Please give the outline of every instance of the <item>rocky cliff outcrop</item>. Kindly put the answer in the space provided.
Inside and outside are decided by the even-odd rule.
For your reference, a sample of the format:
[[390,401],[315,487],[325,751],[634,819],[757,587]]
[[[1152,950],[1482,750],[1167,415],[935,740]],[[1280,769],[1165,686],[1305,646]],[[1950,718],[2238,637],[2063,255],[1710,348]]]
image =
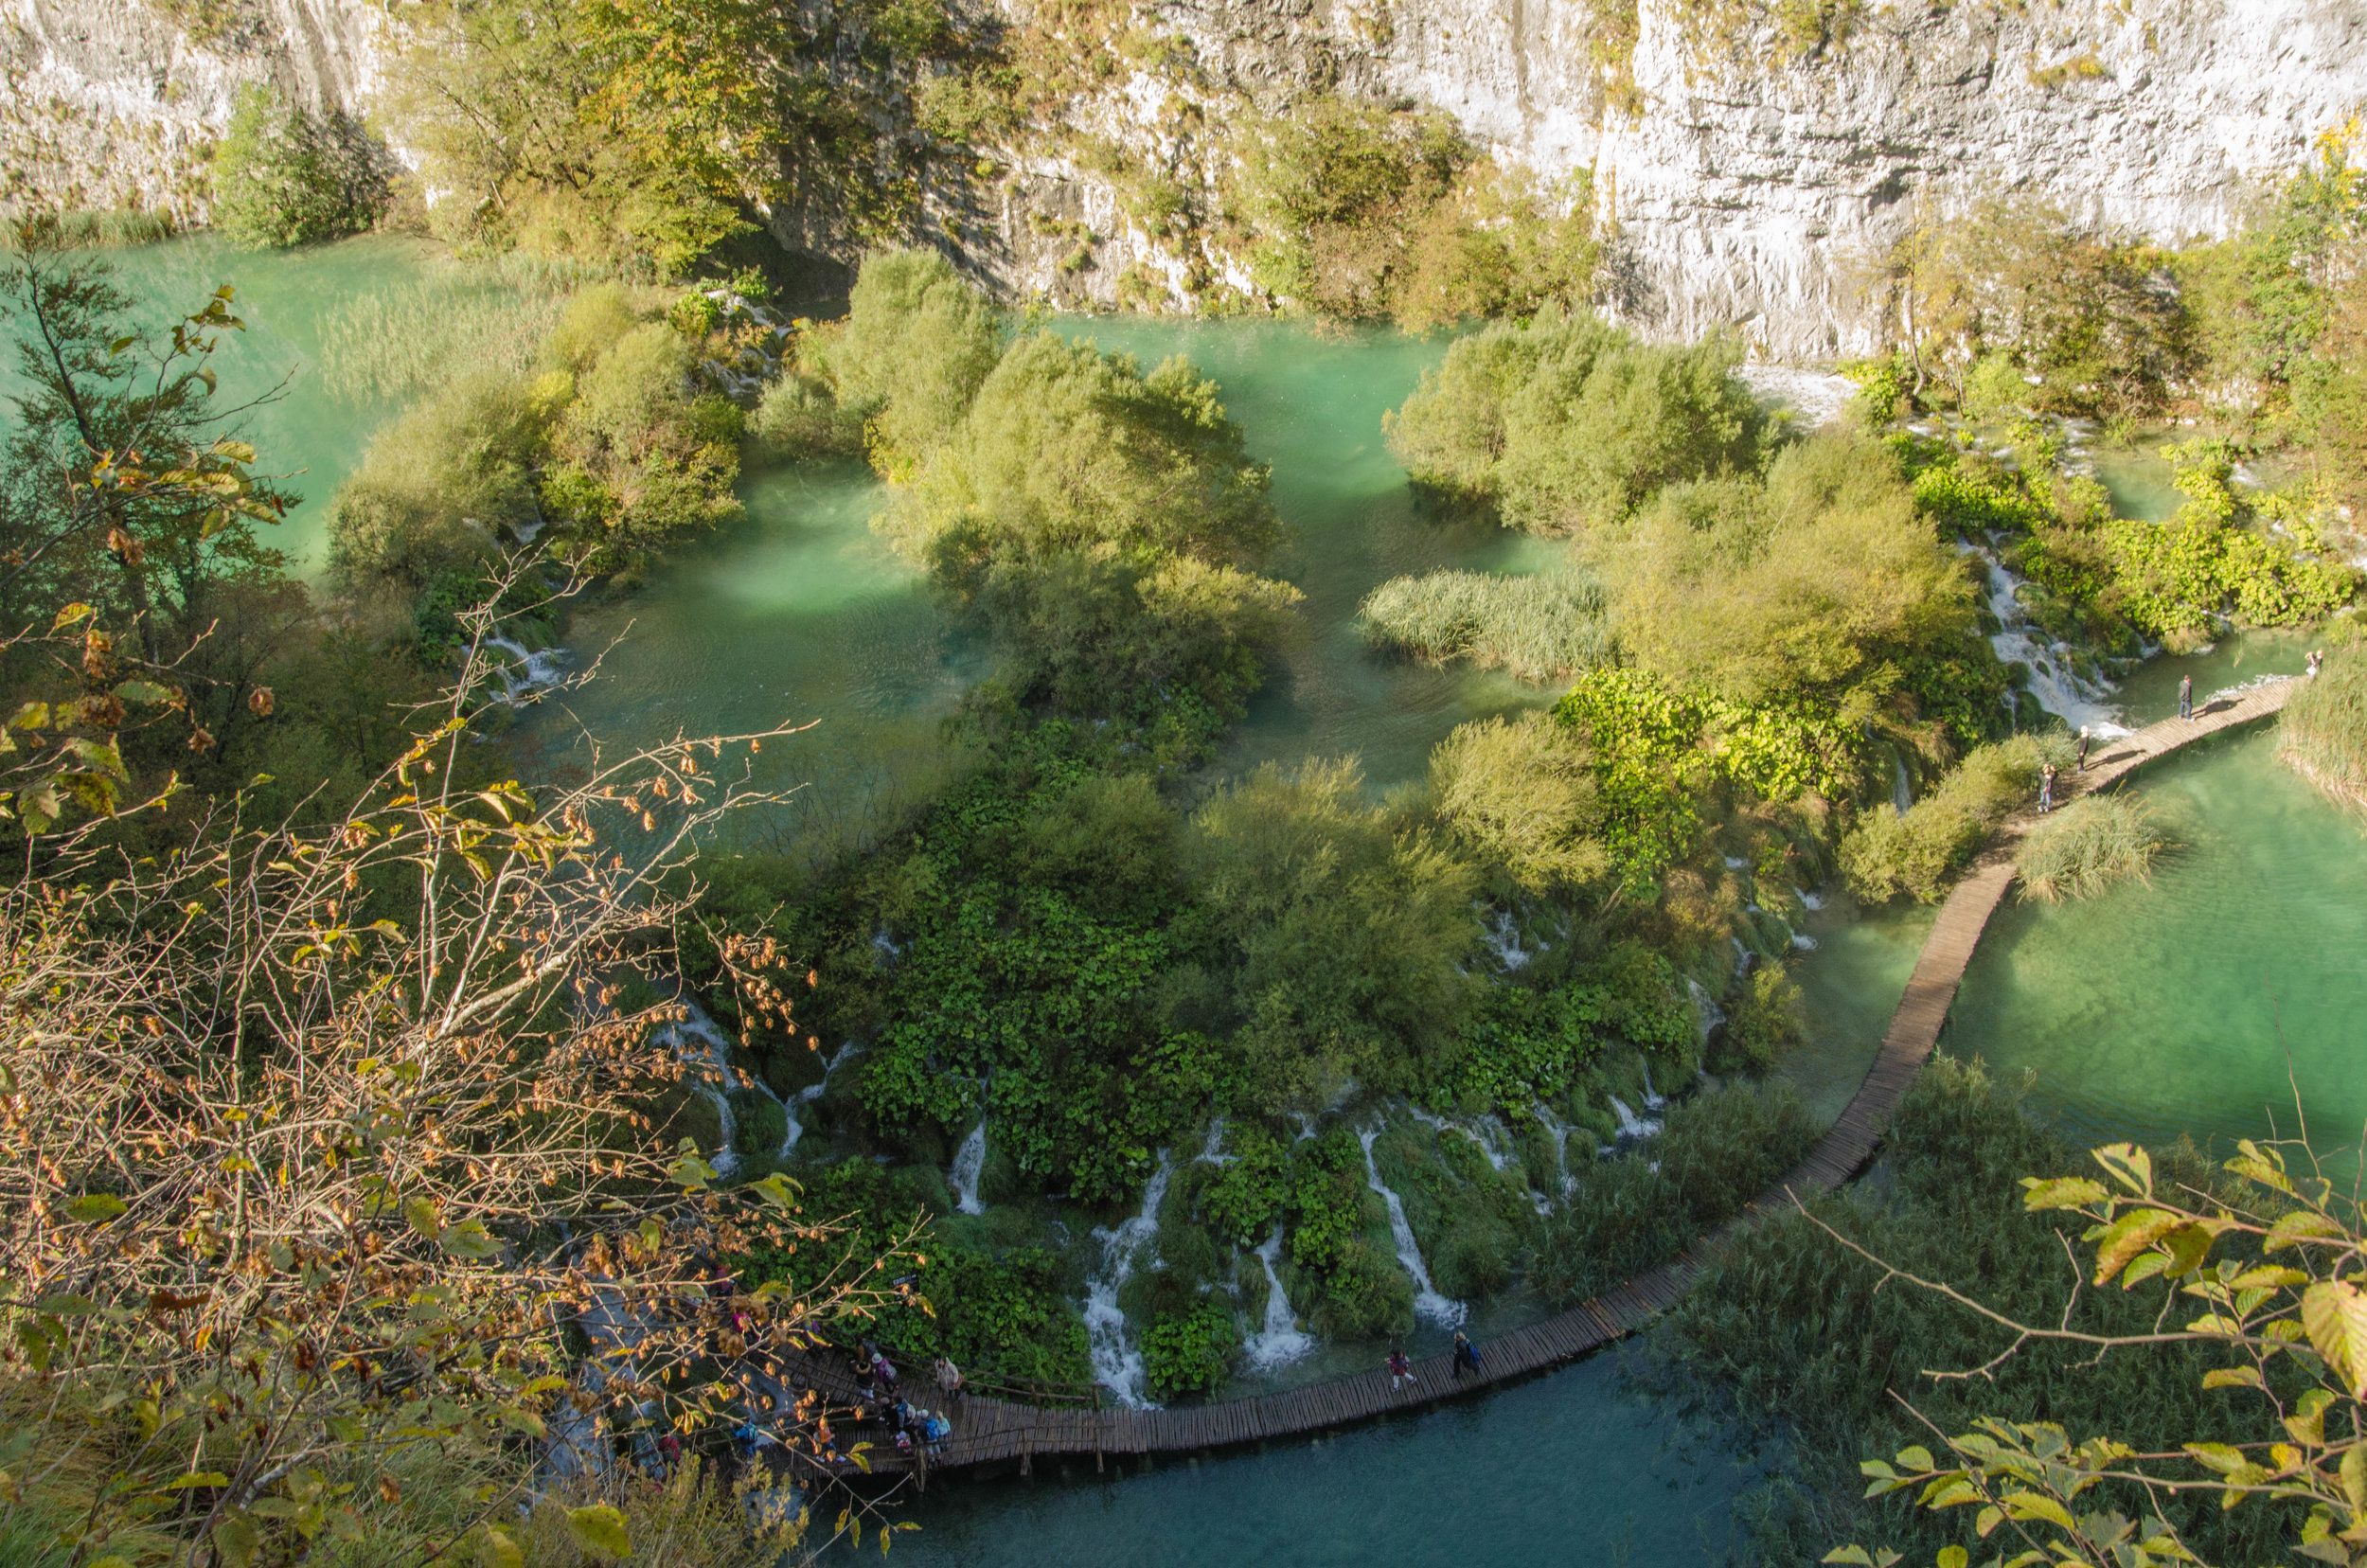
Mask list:
[[148,211],[169,215],[178,224],[203,223],[206,209],[206,164],[242,86],[266,80],[307,108],[355,107],[373,88],[378,9],[363,0],[0,0],[0,205],[30,198],[86,209]]
[[[1582,170],[1621,235],[1624,309],[1667,336],[1737,325],[1771,357],[1799,360],[1855,350],[1873,342],[1872,305],[1850,280],[1920,212],[1945,215],[1991,191],[2030,196],[2162,241],[2224,232],[2261,180],[2302,164],[2315,137],[2367,104],[2367,0],[1826,1],[1827,37],[1797,39],[1753,0],[1640,0],[1631,51],[1602,46],[1623,0],[1162,0],[1147,9],[1154,30],[1189,45],[1188,74],[1132,65],[1072,108],[1069,128],[1146,166],[1204,182],[1228,114],[1326,90],[1446,109],[1501,159],[1558,180]],[[170,17],[201,0],[4,0],[9,177],[17,187],[196,214],[200,154],[242,81],[269,77],[305,102],[363,107],[371,86],[372,8],[364,0],[204,0],[238,20],[208,43]],[[1069,139],[1014,150],[999,189],[949,216],[949,237],[1007,289],[1083,305],[1183,296],[1208,280],[1163,237],[1145,230],[1135,194]]]

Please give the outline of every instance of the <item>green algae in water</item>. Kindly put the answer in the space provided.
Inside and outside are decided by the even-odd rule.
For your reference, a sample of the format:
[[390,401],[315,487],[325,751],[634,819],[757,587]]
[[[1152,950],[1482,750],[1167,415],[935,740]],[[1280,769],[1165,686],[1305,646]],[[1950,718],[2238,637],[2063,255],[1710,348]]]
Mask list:
[[2000,1072],[2036,1071],[2032,1106],[2074,1140],[2232,1139],[2294,1131],[2294,1083],[2324,1152],[2355,1146],[2367,1107],[2367,832],[2274,758],[2273,733],[2255,731],[2216,740],[2146,770],[2138,782],[2179,848],[2160,861],[2152,885],[2126,884],[2091,902],[2052,907],[2010,902],[1999,910],[1971,963],[1942,1045],[1958,1056],[1981,1056]]
[[[1731,1514],[1736,1493],[1765,1472],[1757,1456],[1735,1452],[1726,1434],[1687,1428],[1660,1407],[1621,1392],[1616,1357],[1604,1354],[1569,1369],[1467,1402],[1314,1439],[1296,1438],[1195,1461],[1164,1456],[1144,1475],[1139,1458],[1112,1459],[1112,1474],[1096,1478],[1090,1458],[1038,1462],[1035,1480],[940,1481],[905,1516],[921,1528],[896,1538],[890,1560],[930,1568],[1199,1568],[1209,1564],[1358,1565],[1361,1568],[1462,1568],[1468,1563],[1561,1562],[1662,1568],[1731,1560],[1744,1543]],[[858,1556],[837,1550],[829,1561],[879,1560],[868,1541]]]

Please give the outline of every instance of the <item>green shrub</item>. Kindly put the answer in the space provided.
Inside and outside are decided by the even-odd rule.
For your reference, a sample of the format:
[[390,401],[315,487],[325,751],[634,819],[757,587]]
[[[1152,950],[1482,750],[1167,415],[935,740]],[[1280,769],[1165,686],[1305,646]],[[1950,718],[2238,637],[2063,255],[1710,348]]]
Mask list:
[[1384,650],[1441,662],[1460,656],[1535,683],[1566,678],[1617,658],[1603,589],[1593,578],[1575,575],[1512,576],[1451,570],[1389,579],[1372,592],[1360,608],[1360,626],[1368,644]]
[[1004,351],[1001,317],[983,294],[963,280],[945,258],[934,252],[903,250],[878,253],[864,259],[850,297],[850,312],[843,331],[817,346],[817,357],[834,383],[837,401],[847,410],[868,420],[872,461],[889,478],[904,478],[954,430]]
[[1976,659],[1982,651],[1973,588],[1959,556],[1938,541],[1889,455],[1877,444],[1851,434],[1826,434],[1788,448],[1775,457],[1764,481],[1735,479],[1671,485],[1639,514],[1630,543],[1616,553],[1613,581],[1620,638],[1640,663],[1681,689],[1701,688],[1739,704],[1763,704],[1804,695],[1845,704],[1860,686],[1869,700],[1897,679],[1899,662],[1911,652]]
[[499,530],[523,527],[537,517],[535,474],[548,456],[548,419],[528,386],[521,379],[496,371],[480,371],[452,382],[414,405],[377,436],[332,501],[329,529],[331,577],[349,594],[364,594],[380,584],[417,594],[456,571],[469,572],[495,552]]
[[2052,813],[2022,841],[2016,853],[2016,866],[2022,884],[2022,898],[2051,902],[2091,898],[2118,882],[2133,877],[2149,880],[2152,863],[2169,843],[2150,810],[2138,797],[2114,793],[2083,797]]
[[580,375],[554,434],[554,450],[566,466],[544,479],[542,497],[595,572],[636,572],[655,551],[682,536],[738,519],[742,508],[731,490],[738,475],[742,413],[721,394],[693,391],[694,355],[690,345],[667,326],[654,322],[632,328],[614,339]]
[[1223,1300],[1204,1298],[1185,1311],[1164,1314],[1146,1327],[1140,1335],[1147,1386],[1155,1397],[1166,1398],[1182,1393],[1213,1391],[1222,1386],[1230,1375],[1230,1361],[1240,1342],[1231,1309]]
[[1478,855],[1503,867],[1517,883],[1539,891],[1593,881],[1609,868],[1610,857],[1599,837],[1600,816],[1593,758],[1578,734],[1539,712],[1514,719],[1488,719],[1461,725],[1433,751],[1430,761],[1430,806],[1443,826]]
[[1201,1188],[1199,1200],[1201,1212],[1218,1234],[1244,1248],[1255,1247],[1269,1234],[1290,1202],[1290,1149],[1281,1139],[1254,1122],[1231,1126],[1226,1143],[1231,1158]]
[[796,460],[808,457],[853,455],[863,451],[863,422],[862,409],[841,402],[828,370],[831,347],[845,334],[843,325],[802,330],[783,352],[779,377],[768,384],[749,423],[750,433],[777,459]]
[[1455,503],[1494,508],[1510,525],[1546,534],[1610,526],[1664,485],[1754,468],[1770,426],[1754,396],[1732,373],[1742,358],[1738,345],[1720,338],[1689,347],[1648,346],[1595,316],[1548,309],[1524,324],[1499,323],[1454,342],[1439,367],[1424,373],[1419,389],[1383,421],[1391,449],[1405,463],[1416,487]]
[[2367,811],[2367,650],[2354,647],[2332,652],[2317,677],[2303,684],[2289,699],[2279,722],[2278,756],[2334,799]]
[[1385,110],[1326,93],[1303,98],[1284,116],[1245,120],[1236,137],[1239,162],[1226,193],[1227,213],[1240,228],[1236,244],[1257,285],[1298,308],[1347,319],[1390,317],[1411,331],[1471,317],[1529,314],[1550,303],[1581,306],[1590,298],[1602,254],[1588,184],[1549,189],[1480,155],[1444,114]]
[[1766,963],[1753,968],[1740,997],[1735,1003],[1717,1042],[1714,1066],[1722,1071],[1745,1069],[1763,1073],[1772,1066],[1780,1051],[1804,1040],[1800,989],[1787,976],[1781,964]]
[[242,89],[214,159],[214,223],[241,244],[280,249],[366,231],[375,222],[388,200],[387,160],[383,152],[355,120],[336,110],[321,116],[289,103],[276,87],[258,84]]
[[1200,884],[1211,918],[1238,956],[1231,979],[1255,1104],[1273,1107],[1321,1097],[1348,1079],[1379,1091],[1413,1092],[1446,1057],[1477,982],[1462,969],[1480,934],[1473,907],[1476,871],[1432,834],[1405,829],[1363,798],[1361,774],[1353,762],[1309,761],[1289,775],[1269,763],[1213,797],[1193,818]]
[[1902,814],[1879,805],[1866,811],[1843,839],[1839,850],[1840,864],[1855,895],[1869,902],[1883,902],[1903,893],[1925,902],[1938,902],[1955,875],[1970,864],[1999,822],[2016,809],[2034,800],[2043,764],[2068,769],[2073,759],[2069,740],[2060,736],[2024,735],[1974,750],[1926,796]]
[[774,1157],[787,1137],[788,1111],[777,1099],[755,1090],[736,1090],[729,1096],[734,1117],[734,1149],[745,1157]]

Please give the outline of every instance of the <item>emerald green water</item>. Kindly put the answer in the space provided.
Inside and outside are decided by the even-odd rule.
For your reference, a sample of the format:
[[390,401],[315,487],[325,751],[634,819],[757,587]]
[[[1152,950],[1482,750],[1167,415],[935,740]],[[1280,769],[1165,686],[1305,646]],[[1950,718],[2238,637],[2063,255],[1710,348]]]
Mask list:
[[[235,288],[234,310],[245,330],[223,333],[211,363],[220,380],[216,408],[246,407],[236,427],[258,451],[258,472],[285,476],[285,486],[301,500],[284,523],[263,530],[265,543],[288,553],[301,572],[316,572],[326,560],[328,502],[360,459],[370,437],[400,405],[390,399],[331,391],[323,373],[324,326],[340,304],[460,272],[431,244],[374,236],[288,253],[244,251],[207,236],[97,253],[116,273],[116,285],[135,301],[135,325],[152,330],[199,310],[222,284]],[[13,357],[0,366],[0,396],[16,389]]]

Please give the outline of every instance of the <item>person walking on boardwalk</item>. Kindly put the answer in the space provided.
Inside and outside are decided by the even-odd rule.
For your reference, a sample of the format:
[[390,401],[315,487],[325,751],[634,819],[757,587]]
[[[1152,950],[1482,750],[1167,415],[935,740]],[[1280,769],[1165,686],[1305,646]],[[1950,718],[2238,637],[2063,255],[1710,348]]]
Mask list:
[[1409,1359],[1399,1347],[1393,1349],[1386,1361],[1387,1371],[1391,1379],[1393,1390],[1400,1389],[1414,1382],[1414,1376]]
[[2084,774],[2091,742],[2091,728],[2082,724],[2078,738],[2076,770]]
[[2193,683],[2191,674],[2181,675],[2179,691],[2180,719],[2191,721],[2193,715]]
[[1476,1377],[1480,1367],[1480,1359],[1477,1349],[1460,1329],[1453,1336],[1451,1358],[1454,1379],[1458,1381],[1468,1372]]
[[2053,793],[2057,772],[2052,763],[2042,765],[2038,804],[2038,811],[2043,814],[2050,812],[2053,807]]
[[2319,673],[2326,657],[2323,650],[2311,650],[2305,657],[2305,676],[2313,680]]

